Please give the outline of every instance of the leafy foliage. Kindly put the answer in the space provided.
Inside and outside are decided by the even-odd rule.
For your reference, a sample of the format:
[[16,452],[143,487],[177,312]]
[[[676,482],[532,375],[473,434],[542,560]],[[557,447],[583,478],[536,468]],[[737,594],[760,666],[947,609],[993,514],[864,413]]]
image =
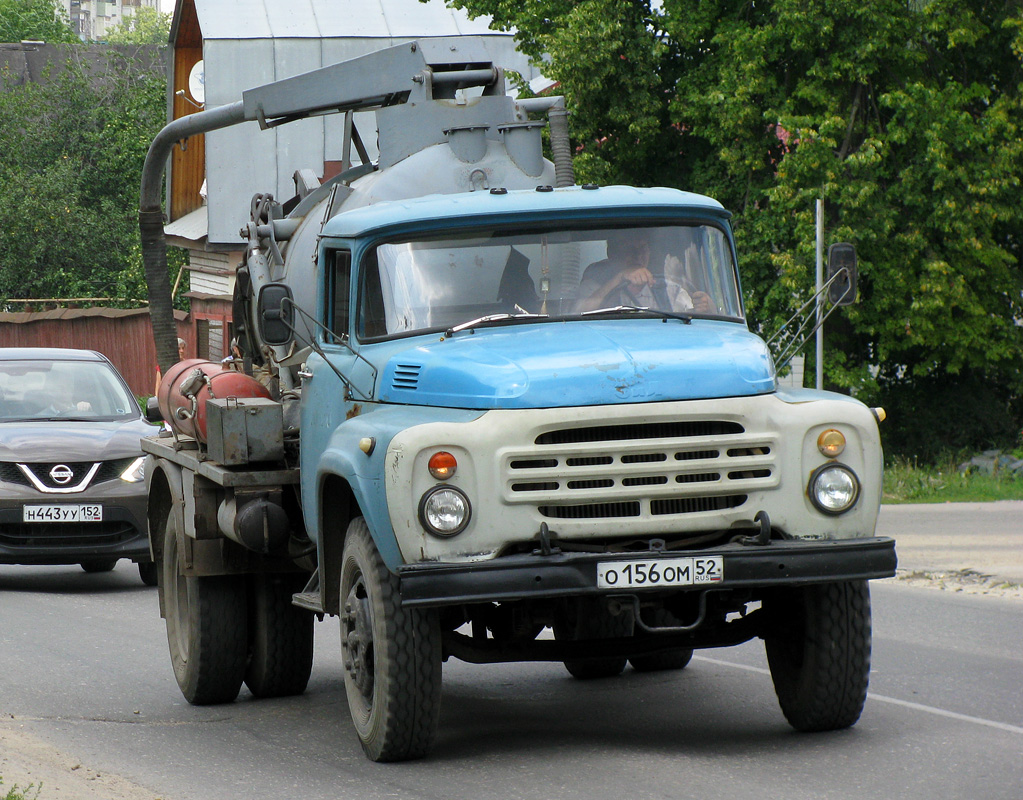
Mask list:
[[[83,49],[71,47],[65,64],[51,65],[48,81],[12,87],[0,94],[0,193],[8,201],[0,206],[0,298],[112,297],[138,300],[147,296],[141,261],[137,216],[141,169],[150,140],[165,122],[165,80],[159,68],[149,71],[132,62],[130,50],[108,50],[110,62],[104,70],[87,69],[79,58]],[[171,269],[175,272],[183,256],[179,253]]]
[[[771,332],[813,292],[815,199],[824,197],[829,240],[855,242],[859,252],[861,300],[826,329],[826,382],[877,404],[938,385],[952,392],[983,385],[1010,428],[1020,429],[1023,391],[1023,205],[1020,201],[1023,152],[1023,11],[1019,4],[982,0],[764,0],[664,0],[658,9],[645,0],[448,0],[474,14],[491,14],[499,27],[514,28],[521,48],[558,82],[571,107],[578,180],[668,185],[713,195],[733,211],[748,311],[753,328]],[[885,427],[917,432],[901,438],[900,448],[933,433],[942,395],[924,392],[920,397],[930,414],[892,419]],[[944,420],[964,446],[988,445],[995,426],[970,416]]]
[[139,6],[132,15],[124,18],[118,25],[108,32],[105,41],[110,44],[125,44],[142,45],[146,44],[161,45],[166,45],[168,41],[171,22],[171,15],[152,8]]
[[44,41],[50,43],[70,43],[78,41],[57,0],[0,0],[0,42],[14,43],[26,40]]

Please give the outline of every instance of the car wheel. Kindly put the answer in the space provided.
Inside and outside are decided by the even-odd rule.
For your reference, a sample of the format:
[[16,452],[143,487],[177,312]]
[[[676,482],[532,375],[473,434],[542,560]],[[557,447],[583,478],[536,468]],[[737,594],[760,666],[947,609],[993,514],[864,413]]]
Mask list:
[[[624,638],[632,635],[634,626],[631,614],[612,615],[605,604],[598,599],[590,598],[567,601],[556,617],[553,628],[556,641],[575,641],[595,639]],[[627,657],[572,659],[563,662],[569,673],[577,679],[585,680],[614,677],[622,673],[627,663]]]
[[158,565],[154,562],[140,562],[137,565],[141,581],[147,586],[157,586],[158,582]]
[[173,514],[169,514],[166,524],[161,572],[168,641],[175,676],[183,695],[190,704],[199,705],[232,702],[239,692],[245,672],[248,653],[246,588],[244,576],[218,576],[202,577],[179,575],[178,538],[177,524]]
[[858,720],[865,702],[868,687],[871,645],[871,614],[869,588],[864,580],[810,586],[787,591],[771,602],[771,632],[765,636],[765,645],[771,674],[782,711],[791,725],[799,731],[825,731],[849,727]]
[[82,568],[86,573],[102,573],[112,571],[115,567],[118,559],[105,559],[101,560],[93,560],[80,563]]
[[398,761],[421,757],[428,751],[438,725],[441,693],[441,639],[438,614],[434,611],[405,608],[401,604],[397,578],[388,571],[374,543],[364,520],[360,516],[349,525],[343,549],[340,592],[342,606],[340,620],[345,687],[352,719],[364,751],[373,761]]
[[292,605],[292,595],[304,588],[305,574],[264,574],[249,576],[249,642],[250,654],[244,680],[253,695],[260,697],[276,697],[298,695],[305,691],[311,673],[313,660],[313,614]]
[[[693,655],[693,650],[689,648],[673,648],[668,650],[650,654],[630,657],[629,662],[635,670],[642,672],[677,670],[685,669]],[[652,627],[669,627],[681,625],[679,619],[666,609],[656,608],[642,610],[643,620]],[[649,634],[637,628],[636,636],[654,637],[659,634]]]

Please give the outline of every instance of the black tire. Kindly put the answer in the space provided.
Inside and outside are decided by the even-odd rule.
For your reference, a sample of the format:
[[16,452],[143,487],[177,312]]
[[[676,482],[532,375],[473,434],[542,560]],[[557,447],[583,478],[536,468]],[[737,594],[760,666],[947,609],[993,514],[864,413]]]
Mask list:
[[766,652],[777,696],[785,717],[799,731],[826,731],[851,727],[859,718],[865,702],[869,678],[871,643],[871,613],[869,587],[865,580],[812,586],[789,591],[771,603],[771,633],[765,637]]
[[103,573],[112,571],[115,567],[118,559],[114,559],[92,560],[81,563],[81,567],[85,572],[90,574]]
[[[556,616],[553,628],[556,641],[573,641],[629,637],[633,632],[633,621],[630,614],[624,613],[617,616],[612,615],[600,598],[579,598],[566,603]],[[565,660],[564,666],[574,678],[585,680],[614,677],[620,675],[629,661],[626,657],[593,658]]]
[[307,687],[313,664],[313,614],[292,605],[292,594],[302,591],[306,576],[300,573],[252,575],[249,582],[249,642],[250,654],[244,681],[255,697],[280,697],[302,694]]
[[137,563],[140,578],[145,586],[157,586],[159,569],[155,562],[139,562]]
[[401,604],[398,579],[387,570],[364,521],[361,517],[353,520],[348,528],[343,550],[340,593],[342,607],[340,618],[345,687],[352,719],[365,753],[374,761],[401,761],[425,756],[438,727],[441,692],[441,638],[438,615],[435,611],[404,608]]
[[[684,669],[690,661],[694,651],[690,648],[673,648],[661,652],[630,657],[629,662],[635,671],[646,672],[677,670]],[[669,611],[661,608],[643,610],[643,620],[652,627],[668,627],[680,625],[680,620]],[[637,628],[635,636],[654,637],[658,634],[649,634]]]
[[171,513],[165,525],[163,558],[160,565],[168,641],[175,677],[185,699],[194,706],[231,702],[237,697],[245,672],[248,653],[246,588],[243,576],[186,577],[179,574],[178,561],[177,525]]

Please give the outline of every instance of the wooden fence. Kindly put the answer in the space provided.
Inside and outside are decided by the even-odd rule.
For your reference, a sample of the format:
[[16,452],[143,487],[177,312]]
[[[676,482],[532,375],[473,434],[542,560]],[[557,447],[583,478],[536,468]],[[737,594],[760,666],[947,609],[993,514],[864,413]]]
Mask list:
[[[107,356],[119,371],[135,394],[144,397],[154,392],[157,359],[148,309],[129,310],[104,308],[84,309],[59,309],[50,311],[0,313],[0,347],[58,347],[95,350]],[[193,328],[185,311],[174,311],[179,337],[186,340],[186,353],[196,353]]]

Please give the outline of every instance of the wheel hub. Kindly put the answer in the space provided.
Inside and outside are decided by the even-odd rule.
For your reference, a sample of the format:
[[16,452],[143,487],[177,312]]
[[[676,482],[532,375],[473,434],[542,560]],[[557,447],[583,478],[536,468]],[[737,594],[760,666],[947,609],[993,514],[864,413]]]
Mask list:
[[374,649],[371,618],[368,599],[362,582],[358,581],[349,592],[345,600],[341,622],[343,664],[351,682],[366,699],[371,698],[373,689]]

